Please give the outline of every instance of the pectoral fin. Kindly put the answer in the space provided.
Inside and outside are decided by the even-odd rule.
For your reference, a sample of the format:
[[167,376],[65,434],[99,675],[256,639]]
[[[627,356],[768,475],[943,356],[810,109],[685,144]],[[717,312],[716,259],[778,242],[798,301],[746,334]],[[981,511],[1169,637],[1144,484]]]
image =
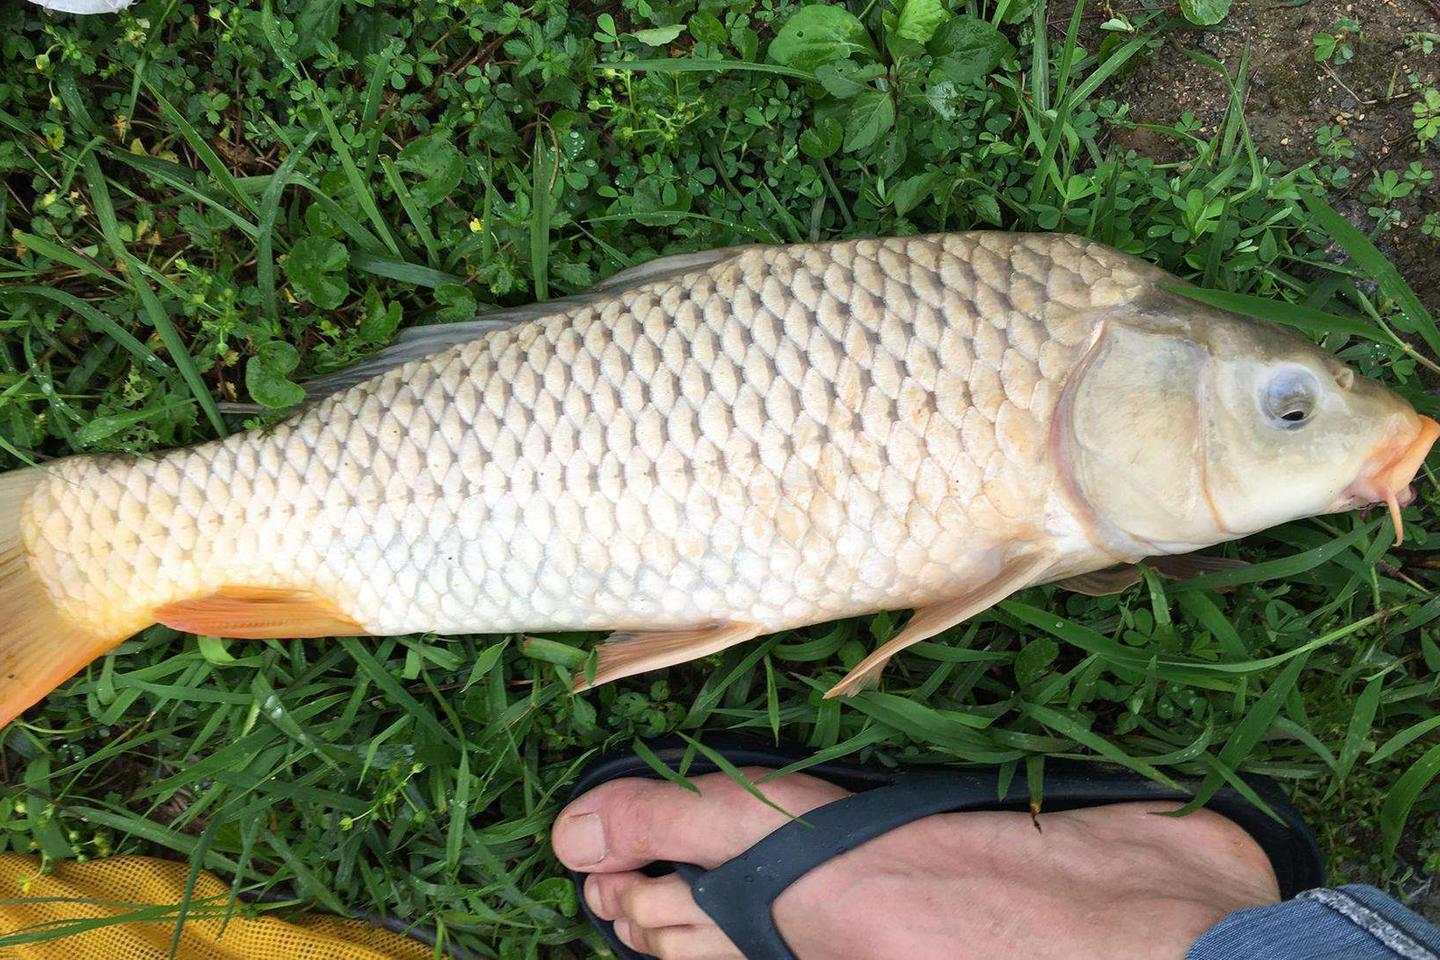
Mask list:
[[[1124,564],[1055,581],[1055,585],[1067,590],[1090,596],[1100,596],[1120,593],[1142,580],[1142,573],[1137,565]],[[1246,567],[1249,563],[1237,559],[1196,554],[1148,557],[1143,562],[1168,579],[1181,580],[1204,574]]]
[[581,676],[575,680],[574,689],[578,692],[631,675],[675,665],[715,653],[763,634],[765,629],[749,622],[713,621],[690,628],[648,631],[624,631],[613,634],[598,650],[598,663],[593,681]]
[[1202,575],[1249,567],[1249,563],[1240,559],[1196,554],[1179,555],[1148,558],[1145,562],[1166,578],[1179,581]]
[[1067,590],[1089,596],[1102,596],[1120,593],[1139,582],[1142,578],[1139,566],[1126,564],[1077,575],[1055,581],[1055,585]]
[[1007,561],[993,578],[952,599],[916,610],[902,631],[867,657],[825,694],[826,698],[857,693],[877,680],[884,667],[893,656],[913,644],[933,636],[983,611],[1013,593],[1031,584],[1053,559],[1048,553],[1023,554]]
[[363,635],[367,632],[326,597],[304,590],[243,586],[226,586],[210,594],[164,605],[153,612],[155,621],[177,630],[204,635],[246,639],[303,638]]

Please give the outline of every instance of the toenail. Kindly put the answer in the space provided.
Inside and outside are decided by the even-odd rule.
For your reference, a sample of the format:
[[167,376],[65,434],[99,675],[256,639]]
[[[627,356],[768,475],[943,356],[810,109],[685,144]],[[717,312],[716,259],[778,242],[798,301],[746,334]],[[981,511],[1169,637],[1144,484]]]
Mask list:
[[600,886],[595,877],[591,877],[584,883],[583,890],[584,898],[591,911],[599,915],[605,912],[603,899],[600,890]]
[[605,836],[602,821],[597,814],[589,813],[569,816],[560,822],[557,831],[557,847],[563,847],[567,864],[577,869],[594,866],[602,861],[607,854]]
[[623,942],[633,945],[633,933],[631,921],[625,918],[621,918],[614,921],[613,926],[616,936]]

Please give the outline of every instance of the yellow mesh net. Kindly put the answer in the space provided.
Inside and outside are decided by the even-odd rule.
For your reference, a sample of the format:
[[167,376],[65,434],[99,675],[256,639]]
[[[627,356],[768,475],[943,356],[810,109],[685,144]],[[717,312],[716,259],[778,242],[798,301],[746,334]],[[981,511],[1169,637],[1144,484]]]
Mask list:
[[[49,929],[69,929],[78,922],[110,921],[60,938],[0,948],[3,960],[160,960],[169,957],[176,917],[190,869],[188,864],[127,855],[81,863],[59,862],[48,875],[41,875],[38,857],[0,853],[0,936]],[[183,960],[427,960],[435,955],[432,948],[361,921],[317,913],[296,917],[244,916],[238,908],[226,924],[222,918],[230,887],[207,871],[198,876],[176,956]],[[145,910],[146,919],[115,920]]]

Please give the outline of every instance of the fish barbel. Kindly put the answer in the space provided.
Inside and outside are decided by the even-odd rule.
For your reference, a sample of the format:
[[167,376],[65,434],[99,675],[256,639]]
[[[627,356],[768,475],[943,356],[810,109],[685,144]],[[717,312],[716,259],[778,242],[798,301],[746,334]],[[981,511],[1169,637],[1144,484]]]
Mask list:
[[1212,309],[1163,289],[1180,281],[1146,262],[1075,236],[979,232],[902,238],[735,248],[663,259],[618,275],[591,293],[467,324],[427,328],[328,385],[336,390],[280,425],[150,457],[75,456],[0,477],[0,723],[6,722],[90,661],[148,624],[235,638],[611,629],[590,684],[685,661],[770,632],[886,609],[915,609],[906,627],[831,691],[849,692],[874,679],[890,656],[1030,585],[1061,580],[1091,592],[1133,582],[1137,560],[1182,554],[1295,518],[1386,501],[1395,518],[1440,427],[1394,394],[1281,328]]

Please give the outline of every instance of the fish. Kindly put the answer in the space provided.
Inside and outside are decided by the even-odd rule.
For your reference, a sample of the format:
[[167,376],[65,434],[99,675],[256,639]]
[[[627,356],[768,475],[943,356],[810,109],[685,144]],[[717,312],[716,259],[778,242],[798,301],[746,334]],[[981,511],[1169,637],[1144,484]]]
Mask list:
[[310,402],[279,424],[152,456],[77,455],[0,475],[0,723],[6,723],[100,655],[151,623],[224,638],[607,631],[576,690],[706,656],[760,636],[881,610],[914,611],[903,628],[846,674],[828,695],[850,694],[876,682],[889,658],[1030,586],[1051,582],[1092,593],[1125,588],[1142,560],[1175,577],[1207,568],[1195,552],[1293,519],[1386,503],[1401,537],[1401,513],[1440,424],[1290,330],[1209,307],[1176,292],[1181,280],[1145,261],[1075,235],[984,232],[735,247],[659,259],[620,273],[588,292],[454,324],[418,328],[357,367],[314,382]]

